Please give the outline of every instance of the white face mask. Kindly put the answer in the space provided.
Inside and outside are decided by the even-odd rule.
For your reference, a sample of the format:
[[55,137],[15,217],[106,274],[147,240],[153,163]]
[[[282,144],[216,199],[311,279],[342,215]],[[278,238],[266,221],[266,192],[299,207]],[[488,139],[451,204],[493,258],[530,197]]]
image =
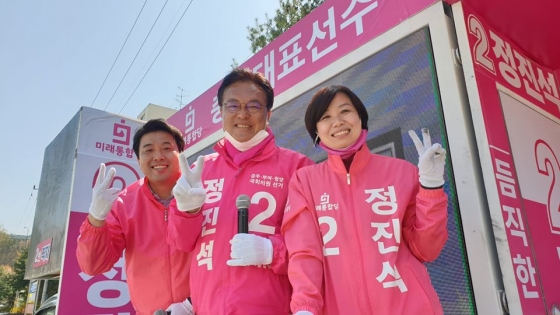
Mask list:
[[227,131],[224,130],[224,135],[225,139],[231,143],[236,149],[242,152],[244,152],[254,147],[260,143],[266,138],[267,138],[269,134],[266,130],[262,130],[257,133],[249,140],[245,142],[240,142],[234,139],[232,135]]

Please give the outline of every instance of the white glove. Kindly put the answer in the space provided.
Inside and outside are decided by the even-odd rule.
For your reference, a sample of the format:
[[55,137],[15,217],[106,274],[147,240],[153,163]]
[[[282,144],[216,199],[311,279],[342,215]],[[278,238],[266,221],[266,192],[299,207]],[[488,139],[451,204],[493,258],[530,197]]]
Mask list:
[[227,261],[227,265],[232,266],[247,266],[252,265],[257,266],[264,265],[268,265],[272,262],[273,254],[273,248],[272,243],[269,239],[252,234],[241,233],[236,235],[230,240],[231,248],[231,252],[230,257],[233,258]]
[[419,155],[419,160],[418,164],[419,172],[419,181],[422,186],[428,188],[433,188],[440,187],[445,183],[443,178],[445,163],[446,151],[439,143],[431,144],[431,137],[427,128],[422,128],[423,143],[422,143],[414,130],[410,130],[409,134],[415,145]]
[[171,313],[169,314],[174,315],[195,315],[193,308],[188,299],[185,299],[185,301],[178,303],[171,304],[167,309],[166,311]]
[[182,151],[179,158],[182,174],[173,189],[173,194],[176,200],[178,209],[183,212],[188,211],[197,210],[204,204],[206,197],[206,191],[202,188],[201,175],[203,168],[204,160],[204,156],[199,156],[195,166],[192,171],[188,164],[187,157]]
[[294,314],[295,315],[313,315],[313,313],[308,311],[299,311]]
[[104,163],[101,163],[96,181],[92,191],[92,200],[89,211],[91,216],[98,220],[105,220],[112,207],[113,204],[118,197],[120,189],[116,188],[109,188],[116,173],[115,169],[111,167],[108,173],[106,175],[106,167]]

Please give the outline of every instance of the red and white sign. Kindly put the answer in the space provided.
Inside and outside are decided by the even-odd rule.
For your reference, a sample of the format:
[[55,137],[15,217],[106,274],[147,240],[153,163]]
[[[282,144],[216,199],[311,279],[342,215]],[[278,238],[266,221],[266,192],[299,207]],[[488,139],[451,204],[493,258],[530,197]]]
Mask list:
[[[321,5],[240,66],[247,67],[264,74],[274,88],[275,94],[278,95],[345,55],[359,47],[432,4],[437,0],[327,0]],[[220,81],[167,120],[182,131],[185,138],[185,149],[188,148],[222,128],[217,96]]]
[[101,314],[128,315],[135,314],[129,295],[126,279],[124,256],[117,262],[111,270],[101,275],[92,277],[81,272],[76,257],[77,239],[79,235],[79,228],[86,218],[91,200],[92,189],[99,170],[100,163],[105,163],[108,168],[113,167],[117,170],[112,186],[122,189],[139,179],[141,175],[137,162],[132,149],[132,136],[135,130],[143,124],[139,121],[135,121],[102,111],[84,107],[81,112],[79,141],[76,161],[70,213],[68,224],[66,248],[59,292],[58,314]]
[[52,241],[52,238],[49,239],[41,242],[37,245],[35,255],[33,266],[33,268],[36,268],[43,265],[47,264],[49,261],[50,254]]
[[[508,294],[511,314],[547,314],[555,301],[560,301],[560,292],[557,288],[560,278],[560,186],[560,102],[557,80],[554,72],[539,65],[525,56],[522,50],[494,30],[473,11],[463,4],[465,22],[474,65],[476,85],[479,94],[482,114],[492,166],[499,201],[500,209],[490,209],[493,220],[501,220],[497,228],[504,227],[507,240],[497,239],[498,248],[506,244],[509,262],[500,262],[505,282],[515,283],[517,287],[517,297]],[[488,195],[496,195],[494,188],[488,188]],[[506,292],[511,288],[506,285]]]

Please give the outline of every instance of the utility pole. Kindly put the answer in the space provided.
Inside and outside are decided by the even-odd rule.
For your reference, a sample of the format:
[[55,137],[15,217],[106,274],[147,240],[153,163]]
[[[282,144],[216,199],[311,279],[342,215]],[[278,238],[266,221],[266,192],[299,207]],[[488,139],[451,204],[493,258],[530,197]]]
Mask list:
[[25,230],[26,228],[27,234],[26,232],[25,247],[28,251],[29,249],[29,229],[27,227],[23,227]]
[[180,90],[180,94],[175,96],[179,98],[174,99],[179,103],[179,110],[182,109],[183,105],[184,105],[183,100],[183,95],[186,90],[178,86],[177,88]]
[[25,229],[26,229],[27,232],[26,237],[26,242],[28,242],[29,230],[27,227],[22,227]]

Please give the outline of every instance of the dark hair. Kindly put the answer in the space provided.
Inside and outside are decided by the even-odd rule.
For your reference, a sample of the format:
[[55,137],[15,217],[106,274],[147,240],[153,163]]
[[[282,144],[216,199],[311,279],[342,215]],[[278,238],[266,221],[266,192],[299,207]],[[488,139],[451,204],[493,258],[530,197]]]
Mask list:
[[223,95],[226,89],[231,85],[237,82],[251,82],[253,83],[263,90],[267,98],[266,103],[267,110],[271,110],[274,100],[274,92],[272,87],[269,81],[263,74],[258,72],[254,72],[248,68],[236,68],[224,77],[220,86],[218,90],[218,103],[220,107],[223,105]]
[[141,138],[145,135],[153,132],[162,131],[170,134],[174,138],[179,152],[182,152],[184,150],[185,142],[181,133],[177,128],[168,123],[163,119],[159,118],[157,119],[152,119],[146,122],[144,125],[137,129],[135,134],[133,138],[133,149],[138,159],[139,157],[139,149]]
[[[340,85],[331,85],[320,88],[313,96],[307,108],[305,115],[305,124],[309,134],[315,143],[317,135],[317,130],[316,125],[328,108],[337,93],[344,93],[349,97],[361,120],[362,125],[362,129],[368,130],[368,114],[364,105],[357,95],[348,88]],[[321,140],[319,139],[317,143]]]

